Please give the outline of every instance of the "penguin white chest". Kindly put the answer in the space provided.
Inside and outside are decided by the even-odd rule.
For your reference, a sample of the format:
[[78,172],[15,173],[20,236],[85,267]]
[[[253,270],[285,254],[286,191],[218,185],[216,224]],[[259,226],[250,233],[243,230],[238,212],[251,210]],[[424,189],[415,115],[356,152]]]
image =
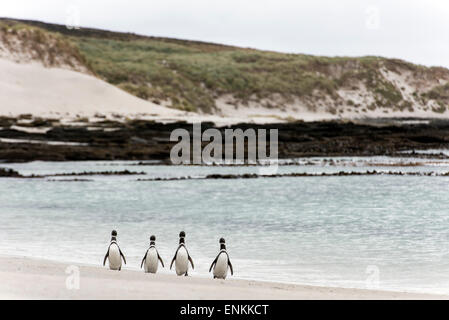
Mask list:
[[108,258],[109,262],[109,268],[112,270],[118,270],[120,269],[122,264],[119,247],[118,248],[117,244],[114,243],[110,245],[109,250],[109,254]]
[[220,253],[216,262],[213,272],[214,277],[217,278],[221,279],[225,279],[227,275],[228,265],[228,257],[226,253],[222,252],[223,253]]
[[149,249],[146,256],[144,267],[146,273],[156,273],[158,268],[158,256],[156,248],[153,247]]
[[185,274],[188,270],[188,255],[187,251],[184,247],[180,247],[176,255],[175,266],[177,275],[181,275]]

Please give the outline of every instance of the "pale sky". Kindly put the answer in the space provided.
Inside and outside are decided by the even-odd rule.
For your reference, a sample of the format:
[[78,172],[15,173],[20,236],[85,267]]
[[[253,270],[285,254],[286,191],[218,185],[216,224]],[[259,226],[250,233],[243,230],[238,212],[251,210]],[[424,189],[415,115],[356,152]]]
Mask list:
[[128,0],[124,1],[104,0],[43,0],[39,1],[25,0],[1,0],[0,5],[0,16],[44,21],[65,24],[78,24],[83,26],[157,36],[206,41],[275,51],[333,56],[347,56],[376,55],[399,58],[429,66],[442,66],[449,67],[449,1],[445,0],[337,0],[220,0]]

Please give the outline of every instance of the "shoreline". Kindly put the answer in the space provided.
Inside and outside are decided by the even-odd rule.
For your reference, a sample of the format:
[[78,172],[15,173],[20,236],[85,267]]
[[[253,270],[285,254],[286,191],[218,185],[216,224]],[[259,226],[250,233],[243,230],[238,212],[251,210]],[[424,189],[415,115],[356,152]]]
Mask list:
[[[63,121],[37,118],[28,119],[0,117],[0,159],[6,162],[53,161],[110,160],[160,161],[169,162],[172,148],[178,142],[169,140],[174,129],[182,129],[192,132],[192,124],[186,122],[160,123],[148,120],[131,120],[124,122],[118,120],[102,119],[95,121],[84,118],[83,122],[67,123]],[[200,130],[217,129],[223,137],[225,129],[257,130],[262,129],[267,130],[278,129],[278,159],[344,156],[377,156],[382,155],[395,156],[407,150],[437,150],[449,148],[449,144],[446,138],[449,133],[449,120],[429,120],[429,124],[411,124],[393,125],[389,122],[348,122],[340,121],[318,122],[299,122],[268,124],[263,125],[259,124],[242,123],[228,127],[218,126],[212,123],[202,123]],[[438,154],[437,157],[447,159],[447,155]]]
[[[0,255],[0,299],[86,299],[90,300],[99,299],[159,299],[199,300],[207,299],[218,300],[256,300],[263,299],[270,300],[287,299],[299,300],[318,299],[328,300],[339,299],[373,299],[377,300],[412,299],[449,299],[449,296],[420,293],[329,287],[325,287],[243,279],[214,280],[203,277],[181,277],[165,274],[146,274],[141,271],[125,269],[119,272],[111,271],[107,268],[89,265],[68,263],[29,257]],[[79,289],[76,289],[76,276],[79,271]]]

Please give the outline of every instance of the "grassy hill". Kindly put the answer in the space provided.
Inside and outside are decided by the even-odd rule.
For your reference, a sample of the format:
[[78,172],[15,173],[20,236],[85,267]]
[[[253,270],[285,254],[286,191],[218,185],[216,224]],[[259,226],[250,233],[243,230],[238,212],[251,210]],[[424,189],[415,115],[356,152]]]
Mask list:
[[287,54],[193,41],[152,37],[85,28],[70,30],[64,26],[33,21],[2,19],[0,23],[1,40],[5,42],[14,30],[34,30],[25,32],[33,35],[24,39],[25,43],[45,42],[52,38],[59,45],[58,50],[72,56],[89,71],[108,82],[141,98],[183,110],[213,113],[217,111],[219,101],[241,108],[253,103],[271,109],[294,110],[299,106],[313,112],[367,114],[376,110],[383,113],[407,111],[418,112],[445,113],[449,105],[449,70],[437,67],[430,68],[412,64],[401,60],[376,57],[349,58],[345,57],[325,57],[297,54]]

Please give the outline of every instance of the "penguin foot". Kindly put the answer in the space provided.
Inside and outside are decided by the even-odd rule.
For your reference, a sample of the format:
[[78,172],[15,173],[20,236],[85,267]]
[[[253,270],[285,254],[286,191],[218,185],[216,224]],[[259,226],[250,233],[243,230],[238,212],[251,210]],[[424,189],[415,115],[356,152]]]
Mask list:
[[188,275],[187,271],[184,276],[188,276]]

